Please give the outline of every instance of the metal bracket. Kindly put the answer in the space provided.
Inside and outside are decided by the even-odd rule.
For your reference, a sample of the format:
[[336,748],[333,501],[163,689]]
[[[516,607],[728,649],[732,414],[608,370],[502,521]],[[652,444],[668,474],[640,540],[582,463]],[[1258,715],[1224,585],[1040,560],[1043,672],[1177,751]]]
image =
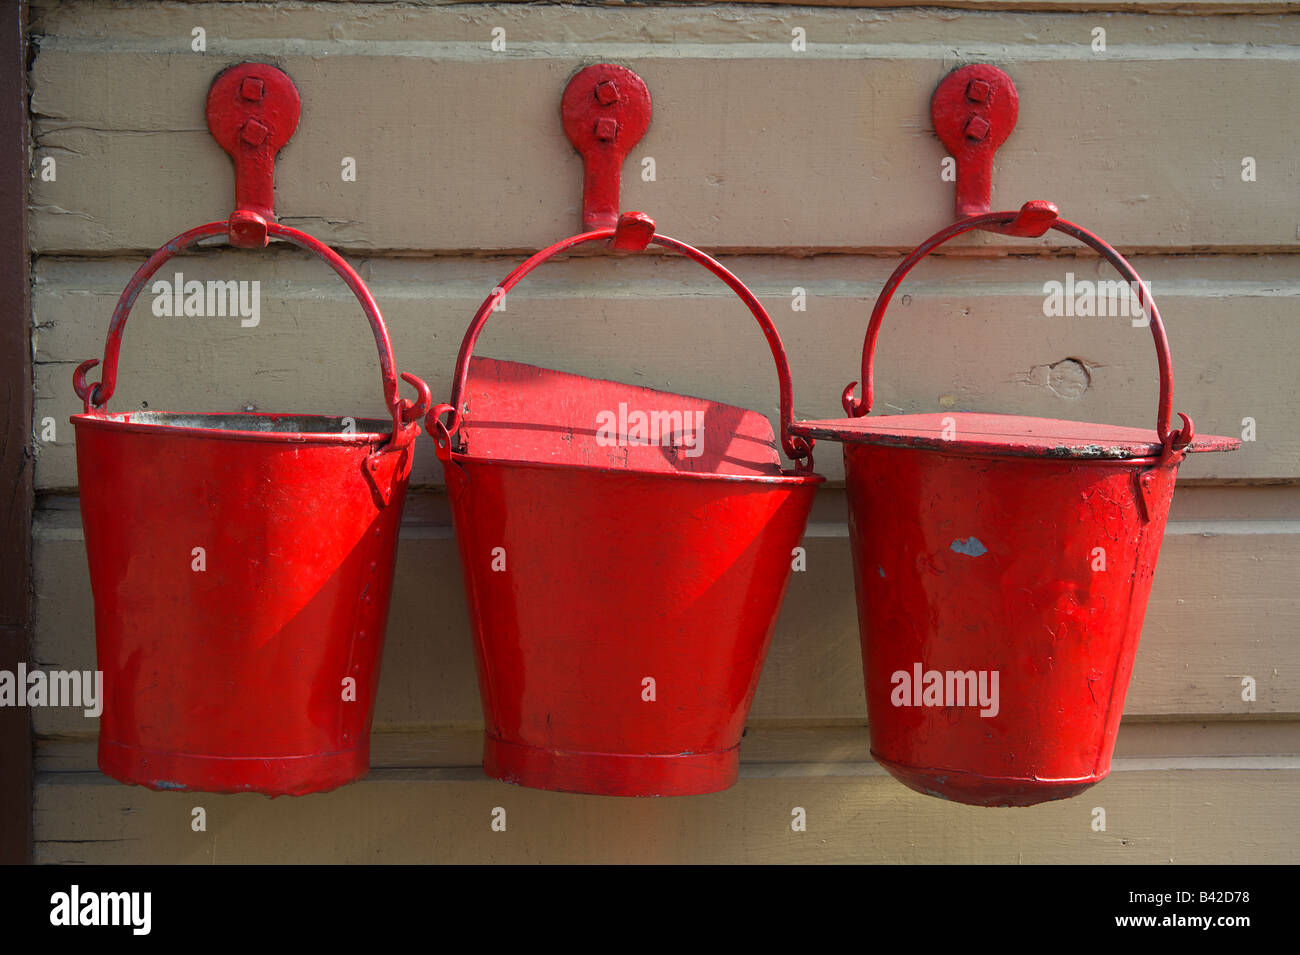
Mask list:
[[231,156],[235,166],[235,209],[229,219],[229,240],[231,245],[243,248],[264,247],[267,243],[266,221],[274,219],[274,167],[276,155],[295,133],[301,114],[301,97],[289,76],[273,66],[257,63],[243,63],[227,69],[217,76],[209,90],[206,109],[208,128],[221,147]]
[[631,149],[642,139],[649,125],[652,110],[650,94],[644,81],[630,69],[610,64],[598,64],[581,69],[569,82],[562,97],[561,114],[565,135],[584,160],[584,175],[582,219],[584,229],[589,231],[616,226],[619,218],[622,165]]
[[956,212],[959,219],[987,213],[991,210],[992,161],[994,154],[1014,129],[1018,116],[1018,94],[1011,77],[996,67],[985,64],[974,64],[957,69],[943,79],[931,98],[931,115],[935,132],[956,161]]
[[395,481],[398,475],[405,471],[410,452],[408,448],[404,448],[398,453],[389,453],[391,449],[385,446],[372,452],[364,459],[363,472],[369,484],[376,507],[381,509],[389,505],[393,494]]

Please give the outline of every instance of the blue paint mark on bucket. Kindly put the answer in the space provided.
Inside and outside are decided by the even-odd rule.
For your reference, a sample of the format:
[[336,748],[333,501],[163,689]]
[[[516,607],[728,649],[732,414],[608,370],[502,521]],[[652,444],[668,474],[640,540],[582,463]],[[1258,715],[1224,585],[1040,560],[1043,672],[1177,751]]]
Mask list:
[[878,573],[881,578],[885,578],[886,575],[882,565],[878,565]]
[[977,557],[986,553],[987,549],[977,537],[973,536],[965,540],[958,539],[954,540],[950,546],[953,552],[973,557]]
[[186,789],[186,784],[167,780],[155,780],[153,784],[158,790],[170,790],[177,791]]

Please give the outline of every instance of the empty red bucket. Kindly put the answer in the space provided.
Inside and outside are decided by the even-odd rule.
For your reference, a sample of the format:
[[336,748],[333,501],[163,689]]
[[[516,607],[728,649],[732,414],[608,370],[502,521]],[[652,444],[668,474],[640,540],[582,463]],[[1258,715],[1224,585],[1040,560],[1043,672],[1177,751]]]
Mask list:
[[[1167,340],[1156,305],[1132,267],[1109,245],[1072,223],[1057,219],[1049,204],[1030,204],[1042,228],[1026,232],[1015,213],[991,213],[966,219],[925,241],[895,270],[876,303],[863,349],[863,400],[851,398],[855,382],[844,393],[849,419],[798,423],[797,433],[844,442],[850,527],[872,753],[895,777],[917,791],[970,804],[996,806],[1025,805],[1074,795],[1107,776],[1179,465],[1187,452],[1235,449],[1235,438],[1195,436],[1190,418],[1171,432],[1172,378]],[[1156,430],[970,412],[870,417],[874,348],[886,307],[907,272],[939,244],[974,228],[1039,235],[1049,226],[1092,246],[1132,283],[1149,317],[1159,362],[1160,394]]]
[[484,769],[495,778],[537,788],[609,795],[684,795],[724,790],[737,778],[740,737],[820,477],[811,472],[811,443],[787,435],[792,409],[789,373],[780,340],[765,310],[739,280],[702,252],[661,235],[649,240],[693,258],[724,280],[746,303],[768,338],[780,378],[782,442],[798,470],[783,471],[770,423],[760,414],[710,401],[471,356],[479,331],[503,294],[551,255],[585,243],[612,239],[636,219],[625,216],[618,227],[578,235],[535,255],[515,270],[480,308],[462,343],[451,404],[433,408],[428,421],[444,465],[470,610],[485,723]]
[[417,404],[400,398],[388,335],[376,304],[355,272],[332,250],[297,230],[268,223],[268,233],[323,257],[356,293],[375,334],[390,420],[262,413],[109,412],[103,409],[114,390],[119,346],[127,316],[142,287],[164,261],[204,238],[227,234],[229,223],[217,221],[182,234],[158,251],[133,277],[114,310],[100,383],[86,383],[85,374],[98,360],[82,363],[74,379],[87,411],[74,417],[83,525],[94,599],[97,652],[106,695],[100,726],[99,766],[110,777],[158,790],[241,791],[294,795],[327,790],[365,775],[396,545],[418,419],[428,408],[428,389],[417,377],[401,375],[421,392]]

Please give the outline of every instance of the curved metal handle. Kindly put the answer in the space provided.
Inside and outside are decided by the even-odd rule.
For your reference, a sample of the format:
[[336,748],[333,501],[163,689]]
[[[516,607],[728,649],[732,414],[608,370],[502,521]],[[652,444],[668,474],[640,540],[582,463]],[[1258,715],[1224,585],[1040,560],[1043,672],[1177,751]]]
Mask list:
[[853,393],[858,381],[845,387],[842,400],[846,411],[851,417],[861,417],[870,412],[873,400],[873,368],[875,348],[885,312],[895,291],[912,268],[934,250],[956,236],[976,229],[1025,237],[1040,236],[1050,228],[1070,236],[1091,247],[1110,263],[1137,291],[1139,302],[1148,315],[1157,357],[1160,383],[1156,428],[1160,441],[1173,452],[1185,448],[1194,438],[1194,425],[1187,415],[1179,413],[1184,427],[1171,432],[1172,396],[1172,369],[1168,341],[1159,312],[1148,288],[1136,271],[1117,251],[1103,240],[1074,223],[1058,218],[1056,207],[1048,202],[1036,201],[1025,204],[1019,211],[992,212],[964,219],[936,233],[916,248],[893,272],[876,301],[864,342],[862,361],[862,399],[854,399]]
[[[380,311],[364,282],[344,259],[320,241],[298,230],[272,222],[264,222],[266,233],[306,250],[324,260],[345,282],[357,298],[371,326],[378,352],[384,398],[393,420],[393,432],[390,447],[396,449],[410,443],[418,432],[418,420],[427,412],[431,400],[429,388],[420,378],[403,372],[400,378],[416,388],[418,397],[414,402],[401,398],[390,340]],[[115,390],[120,345],[129,313],[146,283],[166,261],[204,239],[220,235],[227,236],[232,225],[231,219],[202,225],[178,235],[156,251],[135,273],[123,291],[114,310],[107,338],[101,381],[91,384],[86,381],[86,373],[101,362],[97,359],[86,360],[74,371],[74,387],[87,412],[105,407]]]
[[[473,350],[482,328],[500,300],[530,272],[556,255],[587,243],[610,240],[612,249],[625,251],[640,250],[651,244],[677,251],[703,266],[727,284],[747,306],[765,334],[777,368],[780,392],[781,439],[783,448],[798,470],[811,470],[812,440],[789,433],[793,418],[792,382],[782,342],[767,312],[750,290],[733,274],[709,255],[680,241],[654,233],[654,221],[641,213],[627,213],[620,217],[618,225],[572,236],[533,255],[511,272],[480,306],[467,330],[459,352],[450,403],[433,408],[426,426],[441,448],[450,447],[450,440],[461,425],[461,409]],[[443,413],[450,413],[450,420],[445,426],[438,420]]]

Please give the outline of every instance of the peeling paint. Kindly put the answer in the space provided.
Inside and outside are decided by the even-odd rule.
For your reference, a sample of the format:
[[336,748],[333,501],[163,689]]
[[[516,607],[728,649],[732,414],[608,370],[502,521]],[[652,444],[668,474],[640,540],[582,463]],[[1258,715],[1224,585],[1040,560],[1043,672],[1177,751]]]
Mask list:
[[965,540],[957,539],[952,542],[950,548],[953,552],[973,557],[978,557],[988,552],[987,549],[977,537],[972,536]]

